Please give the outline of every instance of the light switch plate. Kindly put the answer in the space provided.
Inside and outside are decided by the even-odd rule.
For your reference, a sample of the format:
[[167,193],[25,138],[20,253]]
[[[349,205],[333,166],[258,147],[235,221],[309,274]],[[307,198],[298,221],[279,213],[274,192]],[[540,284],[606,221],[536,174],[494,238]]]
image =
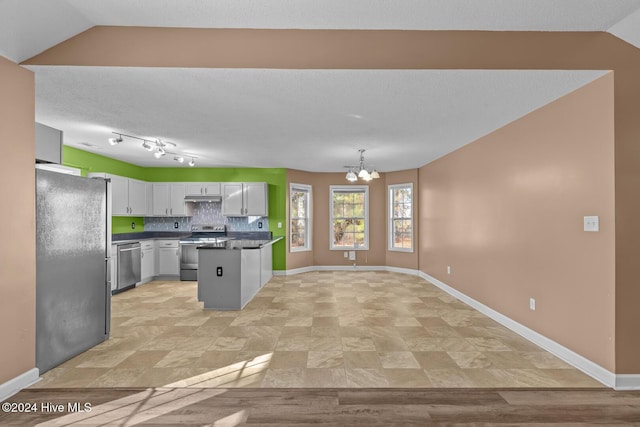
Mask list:
[[356,252],[354,251],[349,251],[349,260],[354,261],[356,260]]
[[584,216],[584,231],[591,232],[598,232],[599,230],[599,217],[597,216]]

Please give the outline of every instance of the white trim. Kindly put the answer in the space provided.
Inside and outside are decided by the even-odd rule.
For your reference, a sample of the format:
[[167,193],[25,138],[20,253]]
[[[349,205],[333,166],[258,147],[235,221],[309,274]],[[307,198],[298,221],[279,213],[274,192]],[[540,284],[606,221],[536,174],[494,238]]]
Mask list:
[[616,387],[616,375],[592,361],[535,331],[511,319],[455,289],[435,278],[421,271],[420,270],[419,276],[456,298],[525,338],[590,376],[607,386],[612,387]]
[[[415,244],[414,237],[414,227],[415,223],[414,219],[415,215],[415,206],[414,201],[413,182],[408,183],[394,184],[387,186],[387,242],[387,251],[413,253]],[[411,248],[397,248],[393,246],[393,223],[394,201],[392,195],[394,190],[400,188],[410,188],[411,194]]]
[[[289,245],[288,243],[290,253],[305,252],[312,251],[312,237],[313,225],[312,221],[313,209],[313,189],[311,185],[305,184],[290,183],[289,188],[289,215],[288,219],[289,223],[289,228],[288,235]],[[291,236],[292,230],[291,223],[292,219],[291,214],[291,201],[292,193],[296,189],[307,193],[307,226],[305,230],[306,236],[306,245],[300,248],[296,247],[296,248],[291,247]]]
[[400,273],[404,274],[411,275],[419,276],[419,270],[403,268],[387,266],[385,271]]
[[[334,251],[357,250],[369,250],[370,243],[369,236],[369,185],[330,185],[329,190],[329,231],[329,250]],[[334,232],[333,225],[334,221],[333,210],[333,197],[334,191],[341,192],[347,192],[347,190],[354,192],[364,192],[364,214],[365,228],[364,232],[365,238],[365,244],[362,246],[355,246],[351,247],[347,246],[334,246]]]
[[37,368],[33,368],[0,385],[0,401],[4,401],[12,396],[16,394],[23,389],[35,383],[40,380],[39,375],[39,371]]
[[615,385],[614,389],[619,390],[640,390],[640,374],[621,374],[617,375],[616,374]]
[[274,271],[274,275],[279,276],[283,276],[294,275],[308,272],[323,271],[386,271],[418,276],[419,272],[418,270],[386,266],[356,266],[355,268],[352,266],[324,266],[310,266],[298,268],[290,270],[280,270]]

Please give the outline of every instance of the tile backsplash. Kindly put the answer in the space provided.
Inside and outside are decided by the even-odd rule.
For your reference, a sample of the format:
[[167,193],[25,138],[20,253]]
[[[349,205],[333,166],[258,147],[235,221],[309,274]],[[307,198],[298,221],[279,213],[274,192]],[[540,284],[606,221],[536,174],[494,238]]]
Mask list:
[[[227,217],[222,215],[221,210],[222,202],[186,202],[187,217],[146,217],[144,220],[144,231],[191,231],[191,225],[212,224],[216,225],[225,224],[227,227],[227,231],[269,231],[268,217]],[[175,228],[175,223],[178,223],[178,228]],[[262,222],[262,228],[258,225]]]

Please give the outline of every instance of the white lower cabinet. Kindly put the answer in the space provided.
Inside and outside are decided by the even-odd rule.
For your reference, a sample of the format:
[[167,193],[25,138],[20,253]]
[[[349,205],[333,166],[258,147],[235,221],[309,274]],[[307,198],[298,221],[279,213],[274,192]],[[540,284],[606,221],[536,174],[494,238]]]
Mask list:
[[179,276],[180,272],[179,245],[179,240],[157,240],[157,247],[158,256],[157,261],[157,275],[162,276]]
[[141,282],[145,283],[152,280],[155,273],[155,241],[151,240],[152,241],[145,241],[141,242]]

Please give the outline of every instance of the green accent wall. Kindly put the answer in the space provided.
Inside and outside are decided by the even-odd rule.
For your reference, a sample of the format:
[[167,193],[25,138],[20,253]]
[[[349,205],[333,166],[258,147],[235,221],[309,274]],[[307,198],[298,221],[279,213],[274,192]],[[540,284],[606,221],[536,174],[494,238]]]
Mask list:
[[[140,232],[144,231],[144,217],[128,217],[112,216],[112,234],[118,234],[127,233]],[[131,228],[132,223],[135,223],[135,229]]]
[[136,179],[144,180],[145,168],[129,163],[107,157],[64,145],[63,144],[62,161],[63,165],[78,168],[82,170],[82,176],[86,176],[89,172],[104,172]]
[[[269,206],[269,229],[274,237],[285,236],[286,214],[286,168],[160,168],[145,168],[145,176],[144,180],[153,182],[268,182]],[[285,238],[273,245],[273,270],[286,270],[286,251]],[[280,221],[282,228],[276,227]]]
[[[176,168],[142,167],[68,146],[63,146],[63,165],[80,168],[84,177],[88,172],[103,172],[151,182],[268,182],[269,200],[269,229],[274,237],[285,236],[286,214],[286,168],[192,168],[188,167]],[[112,217],[112,229],[114,234],[144,231],[144,219],[140,217]],[[273,270],[286,270],[286,257],[285,238],[273,245]],[[132,221],[136,223],[135,231],[131,229]],[[282,228],[277,227],[278,223],[282,223]]]

